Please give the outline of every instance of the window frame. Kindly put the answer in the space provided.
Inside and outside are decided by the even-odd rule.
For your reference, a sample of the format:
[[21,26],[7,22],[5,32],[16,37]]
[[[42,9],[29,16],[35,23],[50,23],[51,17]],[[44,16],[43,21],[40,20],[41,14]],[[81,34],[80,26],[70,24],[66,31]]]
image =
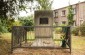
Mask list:
[[76,14],[76,8],[73,8],[73,14]]
[[62,10],[61,15],[62,16],[66,16],[66,10]]
[[55,18],[58,18],[58,11],[56,11],[55,14]]
[[39,24],[41,25],[45,24],[49,24],[49,19],[46,17],[43,18],[42,16],[40,19],[39,17]]
[[[62,25],[63,24],[66,24],[66,21],[62,21]],[[65,22],[65,23],[64,23],[64,22]]]

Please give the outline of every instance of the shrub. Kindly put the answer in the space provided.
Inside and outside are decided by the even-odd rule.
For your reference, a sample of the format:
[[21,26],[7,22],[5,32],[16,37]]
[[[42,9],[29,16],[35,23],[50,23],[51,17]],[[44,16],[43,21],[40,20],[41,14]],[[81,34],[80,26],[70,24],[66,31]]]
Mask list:
[[0,21],[0,34],[8,31],[7,30],[6,24],[1,22],[1,19]]
[[72,35],[73,34],[76,36],[80,35],[79,34],[79,27],[75,27],[72,31]]
[[85,21],[80,27],[80,31],[82,36],[85,36]]
[[61,33],[62,29],[63,28],[55,28],[55,32],[57,33]]
[[[31,16],[27,16],[29,17],[21,17],[19,20],[23,27],[24,26],[33,26],[34,25],[33,21],[33,17]],[[33,28],[31,27],[27,28],[24,28],[28,31],[33,31]]]

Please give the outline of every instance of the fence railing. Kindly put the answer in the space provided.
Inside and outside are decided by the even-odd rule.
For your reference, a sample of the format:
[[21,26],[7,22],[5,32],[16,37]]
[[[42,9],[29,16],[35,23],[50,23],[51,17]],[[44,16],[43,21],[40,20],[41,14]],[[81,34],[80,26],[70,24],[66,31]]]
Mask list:
[[[70,26],[14,26],[12,29],[12,37],[11,48],[12,52],[14,48],[29,47],[29,48],[38,47],[36,48],[40,47],[43,48],[41,47],[45,48],[43,47],[47,48],[49,47],[50,48],[59,48],[70,49],[71,52],[71,30]],[[54,45],[52,44],[50,43],[54,43]],[[40,46],[37,45],[38,43],[39,45]],[[49,42],[50,41],[52,42]],[[44,43],[41,43],[42,42]]]

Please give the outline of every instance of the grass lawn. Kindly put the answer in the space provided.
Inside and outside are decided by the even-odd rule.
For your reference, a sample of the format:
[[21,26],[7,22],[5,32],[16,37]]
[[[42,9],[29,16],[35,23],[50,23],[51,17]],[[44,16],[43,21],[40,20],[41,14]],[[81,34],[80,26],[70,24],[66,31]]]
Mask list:
[[[79,36],[72,36],[72,51],[76,52],[75,51],[81,52],[80,51],[85,51],[84,49],[85,49],[85,37],[79,37]],[[7,43],[11,43],[11,33],[5,33],[0,36],[2,37],[1,39],[6,40],[7,41]],[[7,48],[5,48],[7,45],[4,46],[4,44],[1,44],[1,42],[0,43],[1,45],[0,45],[0,50],[1,48],[5,48],[6,50]],[[31,39],[34,39],[34,37],[32,37],[30,38],[30,36],[28,36],[28,40],[29,38]],[[34,35],[34,34],[31,34],[31,35]],[[3,43],[5,43],[4,41]],[[29,33],[28,33],[29,34]],[[10,46],[10,45],[9,45]],[[4,46],[4,47],[3,46]],[[1,53],[0,54],[1,54]]]
[[10,43],[11,41],[11,33],[3,33],[1,36],[2,38]]
[[[85,44],[85,37],[76,36],[72,36],[72,48],[75,49],[84,49],[85,47],[84,48]],[[8,41],[9,43],[11,40],[11,33],[3,33],[5,34],[1,35],[3,39]],[[28,33],[27,35],[28,37],[26,38],[31,39],[35,39],[34,35],[35,34],[31,33],[31,36],[28,36],[30,34]],[[32,36],[34,37],[31,37]]]
[[84,50],[85,48],[85,37],[76,36],[72,36],[72,47],[73,49],[77,49]]

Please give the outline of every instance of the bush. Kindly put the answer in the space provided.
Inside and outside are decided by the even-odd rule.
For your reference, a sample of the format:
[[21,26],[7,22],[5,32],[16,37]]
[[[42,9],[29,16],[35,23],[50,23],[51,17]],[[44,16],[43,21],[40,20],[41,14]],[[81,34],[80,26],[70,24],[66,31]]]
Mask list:
[[79,34],[79,27],[75,27],[72,31],[72,35],[73,34],[76,36],[80,35]]
[[[24,26],[33,26],[34,25],[33,21],[33,17],[31,16],[27,16],[29,17],[21,17],[19,20],[23,27]],[[31,27],[27,28],[24,28],[28,31],[32,31],[34,29]]]
[[7,32],[7,28],[4,22],[3,24],[0,19],[0,34],[6,32]]
[[55,32],[57,33],[61,33],[62,32],[62,28],[55,28]]
[[85,36],[85,21],[80,27],[80,31],[82,36]]

